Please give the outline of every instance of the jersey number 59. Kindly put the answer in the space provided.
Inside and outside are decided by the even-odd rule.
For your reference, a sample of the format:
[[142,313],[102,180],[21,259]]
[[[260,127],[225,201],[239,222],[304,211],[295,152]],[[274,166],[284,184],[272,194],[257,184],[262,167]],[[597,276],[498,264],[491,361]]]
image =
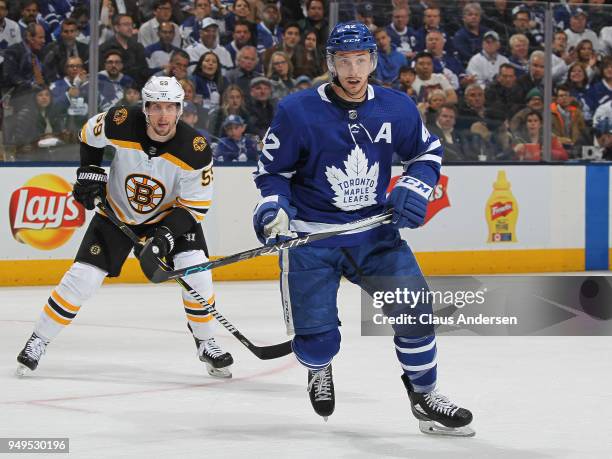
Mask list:
[[212,167],[208,169],[207,169],[202,172],[202,186],[207,186],[212,182],[213,178],[213,171]]

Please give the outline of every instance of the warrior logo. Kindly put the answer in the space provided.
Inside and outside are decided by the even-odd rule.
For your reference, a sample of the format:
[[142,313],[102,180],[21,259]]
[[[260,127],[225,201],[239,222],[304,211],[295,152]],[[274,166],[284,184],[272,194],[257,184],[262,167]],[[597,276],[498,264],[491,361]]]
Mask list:
[[376,188],[378,183],[379,165],[376,161],[370,168],[366,155],[359,146],[355,146],[352,150],[346,161],[344,161],[345,170],[343,171],[334,166],[326,167],[326,176],[335,194],[333,202],[335,206],[345,211],[352,211],[372,205],[376,203]]
[[137,212],[143,214],[149,213],[156,209],[163,199],[165,195],[165,189],[163,185],[150,177],[138,174],[132,174],[127,177],[125,184],[126,193],[130,206]]

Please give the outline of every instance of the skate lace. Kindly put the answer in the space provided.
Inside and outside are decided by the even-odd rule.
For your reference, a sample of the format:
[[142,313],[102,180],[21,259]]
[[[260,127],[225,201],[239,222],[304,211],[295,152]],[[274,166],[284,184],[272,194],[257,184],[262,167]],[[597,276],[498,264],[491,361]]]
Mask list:
[[38,337],[35,337],[30,339],[26,345],[26,353],[29,357],[35,359],[37,362],[45,352],[47,343]]
[[331,400],[331,378],[327,368],[326,369],[314,372],[307,389],[309,393],[314,386],[315,392],[315,401],[325,401]]
[[201,346],[202,352],[208,355],[213,358],[219,357],[225,353],[219,347],[216,343],[214,338],[210,339],[202,342]]
[[435,391],[425,394],[424,398],[430,408],[443,414],[449,416],[453,416],[459,408],[459,407],[454,404],[446,397],[440,394]]

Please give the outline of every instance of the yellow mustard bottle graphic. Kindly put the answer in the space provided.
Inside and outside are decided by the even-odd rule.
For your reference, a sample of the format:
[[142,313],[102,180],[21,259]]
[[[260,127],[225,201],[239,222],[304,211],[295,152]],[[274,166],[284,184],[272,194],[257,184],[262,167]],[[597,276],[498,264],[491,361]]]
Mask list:
[[499,170],[496,181],[493,184],[493,190],[487,202],[485,211],[488,227],[488,238],[487,242],[491,243],[506,242],[517,242],[516,230],[516,226],[518,218],[518,207],[517,202],[511,191],[511,184],[507,179],[505,170]]

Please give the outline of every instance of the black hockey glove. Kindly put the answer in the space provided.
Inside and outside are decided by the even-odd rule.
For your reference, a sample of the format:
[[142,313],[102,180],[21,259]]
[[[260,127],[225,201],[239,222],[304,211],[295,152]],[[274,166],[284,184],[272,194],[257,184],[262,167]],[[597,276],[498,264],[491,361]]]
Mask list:
[[81,204],[88,210],[93,210],[95,207],[95,198],[99,197],[103,202],[106,195],[106,186],[108,178],[104,169],[98,166],[90,165],[88,166],[82,166],[77,169],[77,180],[73,188],[73,196],[75,200]]
[[142,257],[146,254],[144,253],[150,251],[155,257],[162,258],[169,254],[173,250],[175,243],[173,234],[167,227],[163,226],[156,228],[152,237],[146,242],[143,248],[137,256]]

